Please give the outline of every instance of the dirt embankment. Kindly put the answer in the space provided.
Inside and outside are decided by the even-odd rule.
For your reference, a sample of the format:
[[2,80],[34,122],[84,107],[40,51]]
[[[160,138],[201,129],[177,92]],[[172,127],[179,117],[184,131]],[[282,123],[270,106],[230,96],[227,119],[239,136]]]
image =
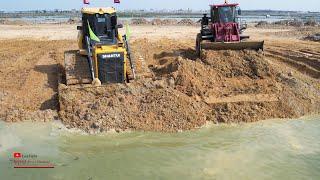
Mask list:
[[106,87],[73,89],[60,86],[60,95],[61,103],[59,115],[58,86],[58,75],[63,69],[63,54],[65,50],[76,49],[76,42],[64,40],[51,41],[35,40],[0,40],[0,119],[10,122],[29,120],[38,121],[49,121],[60,117],[66,126],[80,128],[88,132],[105,131],[112,129],[119,131],[128,129],[141,130],[163,131],[168,132],[193,129],[203,126],[208,121],[216,123],[249,122],[272,118],[296,117],[308,114],[319,113],[320,91],[320,43],[308,41],[269,39],[266,43],[265,52],[239,51],[209,51],[205,52],[202,60],[196,58],[194,48],[194,40],[182,40],[154,37],[152,41],[145,39],[137,39],[132,42],[132,49],[138,69],[138,80],[126,85],[114,85]]
[[[105,131],[113,129],[117,131],[128,130],[145,130],[170,132],[182,130],[189,130],[203,126],[207,122],[221,123],[250,122],[272,118],[291,118],[313,113],[319,113],[320,99],[319,69],[316,69],[315,74],[305,75],[300,67],[279,58],[269,55],[271,51],[265,56],[262,52],[242,51],[238,52],[230,51],[206,51],[202,60],[196,58],[192,41],[183,41],[179,42],[167,39],[154,42],[143,39],[139,39],[132,44],[137,64],[139,77],[137,81],[127,85],[116,85],[96,88],[68,88],[61,86],[60,100],[61,104],[60,115],[63,122],[69,127],[81,128],[88,132]],[[315,63],[309,68],[318,68],[319,62],[315,59]],[[290,69],[284,68],[289,65]],[[313,60],[310,56],[309,62]]]

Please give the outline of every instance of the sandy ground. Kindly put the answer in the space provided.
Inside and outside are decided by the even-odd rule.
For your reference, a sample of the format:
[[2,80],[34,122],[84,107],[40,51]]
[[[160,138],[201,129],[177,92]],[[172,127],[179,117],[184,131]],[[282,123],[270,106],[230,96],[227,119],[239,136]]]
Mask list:
[[[76,25],[72,24],[73,25],[65,24],[58,24],[54,25],[50,24],[42,24],[38,25],[0,25],[0,39],[30,39],[53,40],[76,40],[77,34]],[[194,38],[194,34],[198,33],[199,28],[195,26],[168,26],[170,27],[162,26],[153,26],[130,26],[132,34],[132,38],[148,38],[148,39],[165,37],[178,39],[185,38]],[[122,34],[126,33],[125,32],[125,28],[121,29]]]
[[[132,26],[132,50],[141,68],[139,72],[140,80],[126,87],[121,85],[110,89],[89,90],[81,91],[64,91],[61,95],[66,95],[60,111],[60,117],[68,127],[79,127],[89,132],[92,128],[101,131],[112,129],[124,130],[129,129],[169,131],[192,129],[203,126],[207,121],[220,122],[249,122],[271,118],[304,116],[308,114],[319,113],[320,91],[320,43],[300,40],[302,37],[318,29],[300,31],[290,28],[265,29],[255,28],[249,29],[246,33],[256,40],[266,40],[265,53],[241,52],[207,52],[204,60],[196,59],[194,49],[194,39],[200,28],[192,26]],[[76,41],[77,33],[75,25],[0,25],[0,103],[1,107],[0,118],[11,122],[27,120],[44,121],[49,121],[54,118],[58,119],[58,74],[63,72],[63,53],[67,50],[76,49]],[[87,97],[100,99],[100,101],[87,101]],[[105,114],[98,113],[111,108],[112,112]],[[105,95],[107,91],[112,92],[110,97]],[[128,97],[121,97],[122,93],[126,93]]]
[[[75,40],[77,36],[76,24],[40,24],[38,25],[0,25],[0,39],[21,39],[62,40]],[[172,39],[195,39],[195,35],[199,32],[199,27],[195,26],[154,26],[150,25],[140,26],[131,25],[130,27],[132,34],[132,38],[135,39],[147,38],[150,39],[157,39],[165,37]],[[277,38],[296,39],[300,37],[293,36],[289,36],[289,32],[296,31],[294,28],[286,27],[282,29],[278,28],[274,28],[266,29],[250,27],[246,32],[248,34],[254,39],[270,39]],[[125,32],[125,28],[121,29],[122,34],[126,33]],[[277,33],[283,35],[281,36],[275,36]],[[288,36],[283,36],[287,32]]]

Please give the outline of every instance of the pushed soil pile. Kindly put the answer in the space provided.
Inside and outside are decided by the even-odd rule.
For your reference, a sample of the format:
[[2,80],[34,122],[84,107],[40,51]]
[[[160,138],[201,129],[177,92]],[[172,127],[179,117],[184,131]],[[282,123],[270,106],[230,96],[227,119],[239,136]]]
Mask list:
[[63,121],[69,127],[83,129],[88,132],[95,130],[102,131],[114,129],[117,131],[130,129],[139,130],[164,131],[175,131],[185,129],[193,129],[202,125],[206,122],[204,108],[205,104],[201,102],[194,102],[192,99],[183,97],[186,95],[156,83],[146,82],[146,84],[136,84],[127,86],[123,85],[115,85],[107,87],[92,88],[76,89],[72,90],[68,89],[62,89],[60,94],[61,106],[60,114]]
[[118,131],[129,130],[139,130],[169,132],[199,128],[209,122],[219,123],[252,122],[272,118],[291,118],[313,113],[319,113],[320,99],[320,85],[319,80],[290,72],[278,68],[269,62],[262,52],[244,51],[205,51],[202,59],[197,59],[193,47],[193,41],[185,41],[177,42],[173,40],[165,39],[157,41],[149,41],[145,39],[141,39],[132,43],[132,51],[135,57],[139,76],[136,81],[126,85],[115,85],[104,87],[67,87],[63,85],[59,86],[60,110],[60,119],[70,128],[80,128],[90,133],[114,130]]

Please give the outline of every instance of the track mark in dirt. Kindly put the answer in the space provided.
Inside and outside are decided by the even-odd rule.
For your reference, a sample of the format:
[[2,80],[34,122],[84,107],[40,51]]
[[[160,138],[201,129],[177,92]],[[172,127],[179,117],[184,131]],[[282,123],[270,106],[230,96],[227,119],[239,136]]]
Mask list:
[[318,79],[320,78],[320,60],[316,57],[317,58],[311,57],[306,56],[301,53],[293,52],[295,51],[282,50],[268,49],[265,54],[266,56],[275,60],[280,60],[285,63],[289,65],[293,68],[300,72],[300,73],[305,74],[313,78]]
[[319,59],[320,57],[320,53],[312,51],[313,50],[303,49],[295,52],[299,52],[305,54],[303,55],[314,57]]

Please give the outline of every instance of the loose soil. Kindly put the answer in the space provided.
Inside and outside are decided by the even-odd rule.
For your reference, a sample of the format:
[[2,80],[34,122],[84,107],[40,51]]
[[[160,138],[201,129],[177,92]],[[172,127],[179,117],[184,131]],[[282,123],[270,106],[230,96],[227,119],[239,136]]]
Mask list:
[[320,44],[316,42],[297,40],[280,41],[276,38],[268,38],[264,52],[244,51],[204,51],[202,60],[195,56],[193,39],[178,40],[173,38],[157,37],[152,39],[146,38],[134,38],[131,44],[138,69],[138,79],[131,83],[94,88],[89,86],[83,87],[67,87],[63,85],[58,86],[58,75],[63,72],[63,52],[67,50],[76,49],[76,42],[68,40],[1,40],[0,47],[0,119],[10,122],[30,120],[37,121],[50,121],[54,119],[60,119],[68,128],[79,128],[91,133],[109,131],[138,130],[172,132],[195,129],[203,126],[208,122],[225,123],[252,122],[272,118],[289,118],[318,113],[320,105]]
[[[61,86],[60,97],[61,103],[60,116],[63,122],[72,128],[81,128],[90,133],[114,130],[118,131],[129,130],[139,130],[169,132],[199,128],[208,122],[219,123],[228,123],[251,122],[273,118],[291,118],[319,112],[320,99],[319,78],[316,74],[309,74],[292,64],[293,69],[286,71],[280,68],[273,62],[280,58],[270,56],[272,50],[266,52],[266,56],[263,52],[245,51],[205,51],[202,59],[197,59],[192,48],[192,41],[176,41],[168,39],[163,39],[155,42],[140,38],[132,43],[133,50],[139,69],[139,78],[131,84],[94,88],[90,87],[74,88]],[[287,62],[278,62],[283,66],[288,66]],[[320,66],[317,64],[313,64],[315,69]],[[307,64],[307,58],[303,61]]]

